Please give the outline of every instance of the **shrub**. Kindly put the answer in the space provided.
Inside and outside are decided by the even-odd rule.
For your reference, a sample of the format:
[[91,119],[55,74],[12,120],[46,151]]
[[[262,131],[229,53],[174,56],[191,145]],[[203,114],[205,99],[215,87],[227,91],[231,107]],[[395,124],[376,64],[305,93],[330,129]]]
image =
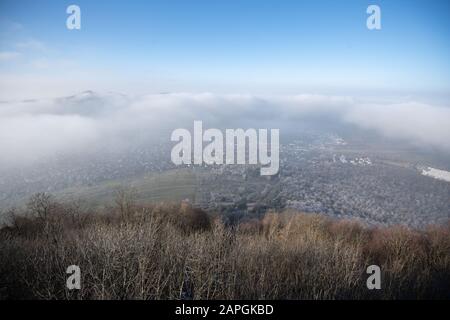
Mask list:
[[[134,203],[121,207],[119,202],[116,207],[96,212],[82,211],[78,205],[59,204],[47,197],[35,197],[27,212],[12,212],[10,224],[0,229],[0,298],[9,299],[283,299],[450,299],[450,226],[431,226],[425,230],[412,230],[404,227],[368,228],[356,222],[333,220],[319,215],[288,212],[270,212],[261,219],[248,220],[235,227],[224,224],[220,216],[213,217],[188,203],[139,206]],[[366,267],[373,264],[380,265],[382,272],[382,290],[369,291],[366,287]],[[68,291],[65,286],[67,265],[79,265],[82,273],[82,290]]]

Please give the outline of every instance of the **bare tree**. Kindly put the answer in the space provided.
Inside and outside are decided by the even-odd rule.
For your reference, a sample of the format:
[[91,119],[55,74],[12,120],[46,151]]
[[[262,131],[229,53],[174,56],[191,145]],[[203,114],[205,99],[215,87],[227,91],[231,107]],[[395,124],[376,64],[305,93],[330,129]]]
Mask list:
[[131,215],[135,200],[136,195],[136,191],[134,189],[122,187],[118,187],[115,192],[115,198],[114,200],[116,205],[119,210],[120,214],[124,217],[127,217]]
[[43,220],[47,220],[50,214],[51,209],[54,204],[53,200],[51,195],[47,193],[35,193],[30,199],[27,205],[27,207],[32,214]]

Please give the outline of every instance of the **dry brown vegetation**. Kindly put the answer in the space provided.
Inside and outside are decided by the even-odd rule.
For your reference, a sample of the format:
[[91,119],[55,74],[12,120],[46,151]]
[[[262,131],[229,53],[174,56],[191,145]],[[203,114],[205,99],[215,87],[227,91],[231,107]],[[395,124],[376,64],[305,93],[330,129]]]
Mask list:
[[[267,213],[262,220],[249,220],[234,226],[225,225],[219,216],[211,216],[186,204],[168,205],[137,206],[124,194],[118,194],[116,206],[102,212],[88,212],[73,204],[59,204],[43,193],[31,199],[26,214],[12,213],[9,224],[0,230],[0,298],[7,299],[403,299],[450,298],[450,226],[436,226],[423,230],[412,230],[402,227],[380,228],[366,228],[355,222],[331,220],[322,216],[293,213]],[[380,265],[382,272],[382,290],[368,290],[366,286],[366,267],[373,264]],[[66,287],[66,267],[76,264],[81,268],[81,290],[69,291]]]

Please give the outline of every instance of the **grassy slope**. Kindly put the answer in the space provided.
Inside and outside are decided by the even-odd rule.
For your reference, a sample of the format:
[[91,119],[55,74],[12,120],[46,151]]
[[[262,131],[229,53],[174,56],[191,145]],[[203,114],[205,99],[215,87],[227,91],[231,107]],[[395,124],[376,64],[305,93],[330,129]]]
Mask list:
[[179,201],[188,198],[192,200],[195,195],[196,184],[195,175],[191,169],[176,169],[158,173],[150,173],[143,176],[121,181],[117,180],[107,181],[98,185],[90,187],[85,187],[69,188],[55,194],[56,198],[66,201],[81,199],[89,206],[98,208],[107,206],[113,204],[115,191],[121,187],[132,188],[135,192],[136,201],[143,202]]

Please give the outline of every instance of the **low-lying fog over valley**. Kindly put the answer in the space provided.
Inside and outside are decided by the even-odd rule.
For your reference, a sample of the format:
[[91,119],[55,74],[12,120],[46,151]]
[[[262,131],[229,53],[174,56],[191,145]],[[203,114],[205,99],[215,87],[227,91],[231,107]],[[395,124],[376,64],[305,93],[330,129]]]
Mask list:
[[[188,201],[211,212],[223,213],[230,221],[259,216],[272,209],[293,209],[303,212],[320,213],[339,218],[355,217],[368,224],[404,224],[421,227],[428,224],[447,222],[450,216],[450,107],[401,99],[388,102],[361,98],[309,94],[260,96],[240,94],[186,93],[167,93],[143,95],[132,95],[86,91],[72,96],[19,101],[1,101],[0,106],[0,208],[4,217],[12,207],[22,207],[31,195],[38,192],[47,192],[64,201],[82,201],[84,206],[111,206],[116,188],[132,189],[138,202]],[[192,129],[194,120],[202,120],[205,128],[271,128],[280,129],[280,170],[276,176],[260,176],[258,165],[189,165],[175,166],[169,157],[174,143],[170,139],[171,132],[178,128]]]

